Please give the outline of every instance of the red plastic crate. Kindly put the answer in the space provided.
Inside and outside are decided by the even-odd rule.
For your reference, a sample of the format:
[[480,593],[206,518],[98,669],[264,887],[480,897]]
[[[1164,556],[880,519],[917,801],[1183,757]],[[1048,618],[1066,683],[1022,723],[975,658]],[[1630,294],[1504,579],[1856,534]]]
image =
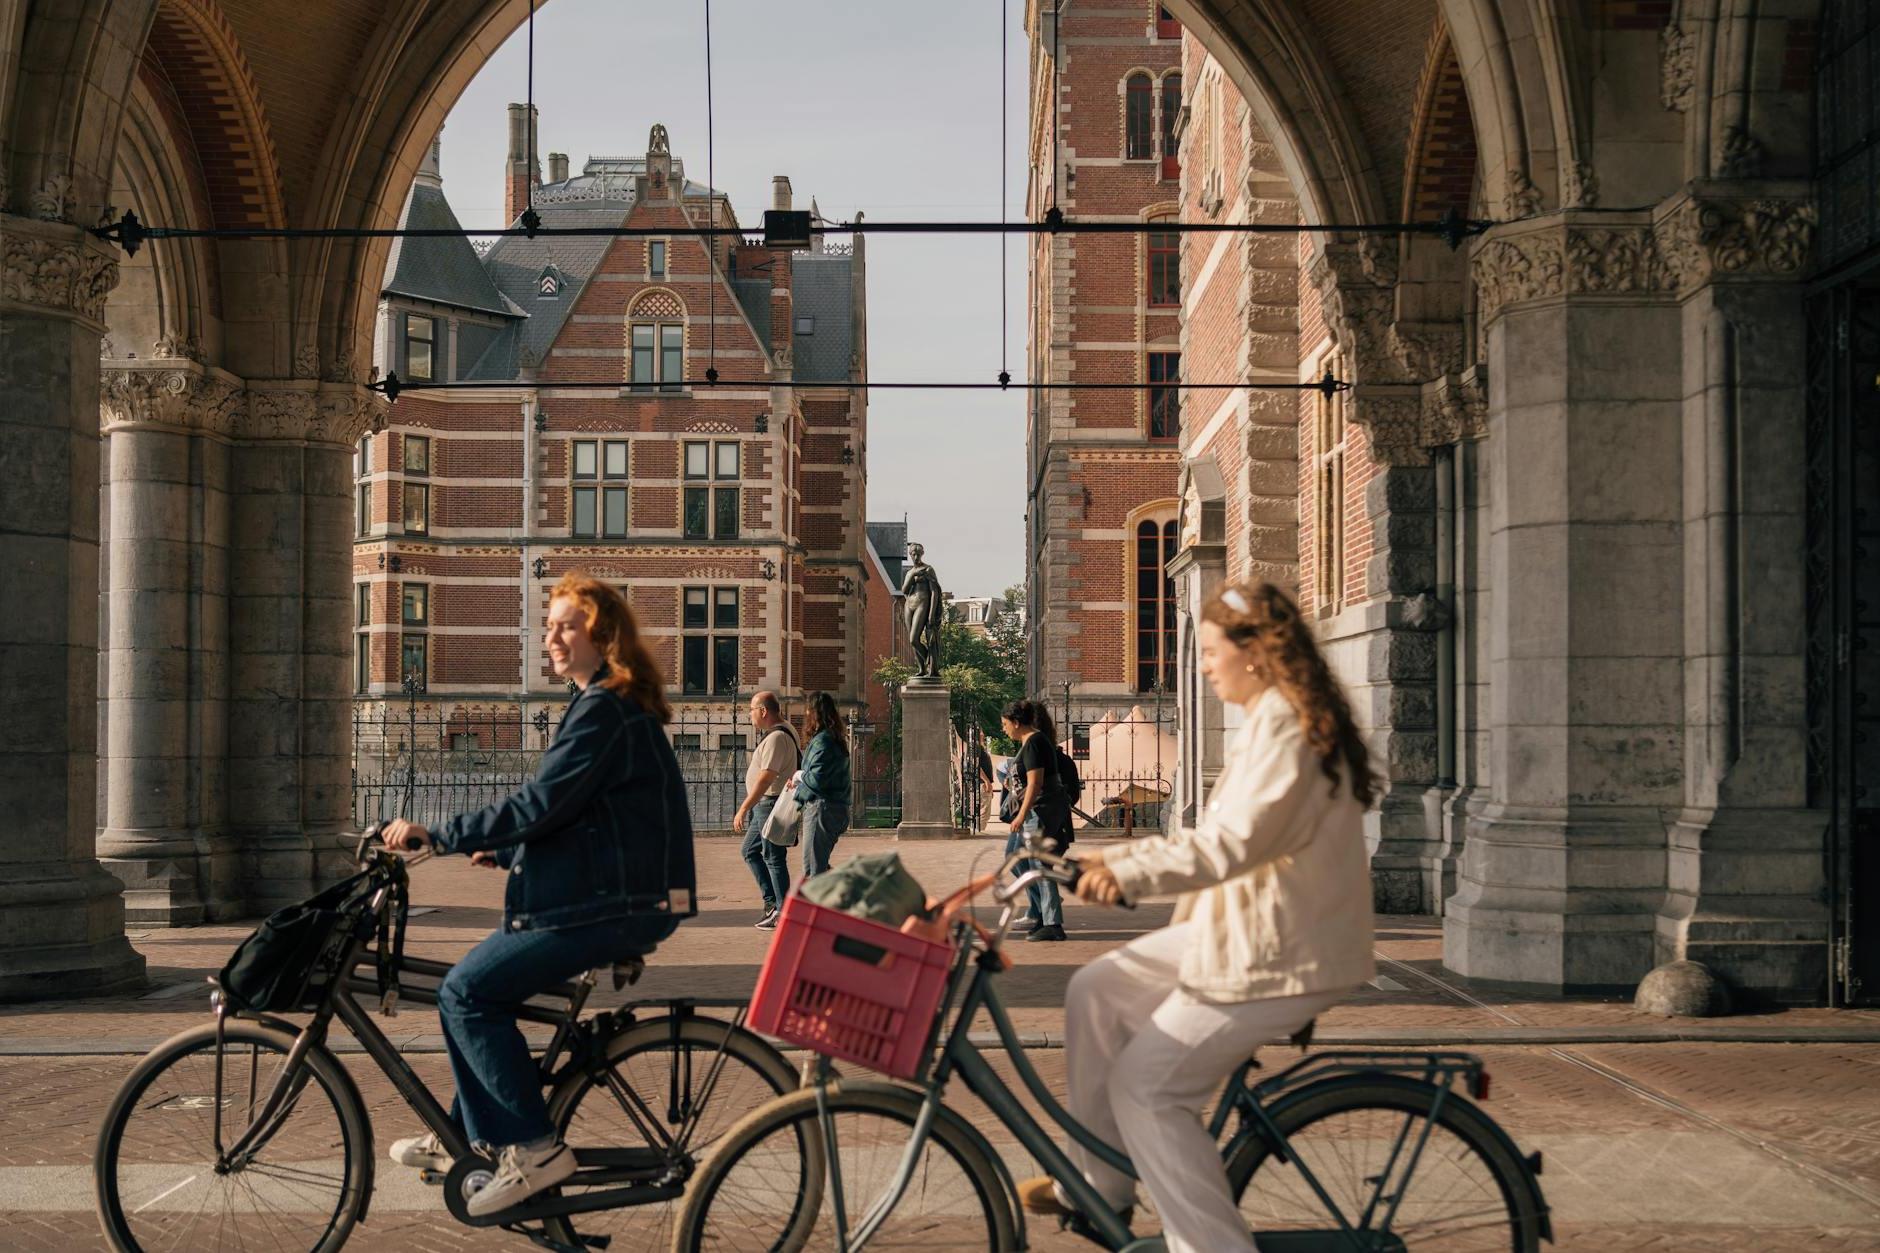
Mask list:
[[952,946],[902,934],[891,927],[815,904],[793,893],[786,901],[757,983],[747,1021],[756,1031],[836,1059],[853,1062],[897,1078],[913,1079],[924,1070],[928,1041],[944,991],[953,954]]

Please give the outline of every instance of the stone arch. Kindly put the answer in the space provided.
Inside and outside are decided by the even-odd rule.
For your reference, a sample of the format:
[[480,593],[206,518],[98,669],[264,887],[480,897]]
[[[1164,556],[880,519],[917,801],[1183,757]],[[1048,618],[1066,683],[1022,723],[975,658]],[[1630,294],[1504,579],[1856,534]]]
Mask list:
[[219,228],[285,226],[278,159],[260,94],[238,38],[215,0],[160,0],[145,49],[146,64],[154,61],[175,89],[176,102],[198,152],[212,222]]
[[687,307],[682,297],[671,288],[662,286],[646,289],[637,295],[627,313],[627,318],[656,318],[662,320],[684,320],[687,315]]
[[[1126,593],[1128,635],[1123,650],[1125,671],[1121,678],[1130,691],[1148,690],[1142,683],[1141,637],[1144,627],[1140,619],[1143,603],[1152,598],[1143,588],[1146,552],[1153,554],[1155,571],[1164,585],[1153,590],[1155,630],[1158,641],[1161,674],[1173,677],[1179,657],[1176,641],[1175,598],[1165,567],[1179,546],[1180,499],[1171,497],[1142,503],[1128,513],[1125,526],[1123,586]],[[1153,550],[1145,550],[1142,545],[1152,538]]]

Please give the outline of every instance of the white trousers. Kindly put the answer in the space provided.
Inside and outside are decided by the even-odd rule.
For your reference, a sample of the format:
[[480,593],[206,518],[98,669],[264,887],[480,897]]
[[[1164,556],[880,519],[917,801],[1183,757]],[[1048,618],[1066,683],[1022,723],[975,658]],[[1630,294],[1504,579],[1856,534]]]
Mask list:
[[[1220,1005],[1198,999],[1178,988],[1180,956],[1197,939],[1189,922],[1148,934],[1089,963],[1071,979],[1067,993],[1065,1038],[1069,1112],[1101,1139],[1126,1149],[1160,1214],[1169,1253],[1254,1253],[1254,1243],[1228,1187],[1217,1145],[1201,1119],[1226,1078],[1262,1044],[1288,1036],[1348,994],[1348,990]],[[1134,1181],[1072,1142],[1070,1155],[1105,1201],[1118,1208],[1134,1201]]]

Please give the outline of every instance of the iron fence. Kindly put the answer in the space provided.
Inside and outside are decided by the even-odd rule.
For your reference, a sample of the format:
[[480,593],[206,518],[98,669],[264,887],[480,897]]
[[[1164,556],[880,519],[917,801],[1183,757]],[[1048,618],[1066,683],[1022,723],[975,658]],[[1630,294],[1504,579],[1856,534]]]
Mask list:
[[[441,709],[414,695],[353,709],[352,810],[356,825],[402,816],[428,827],[500,800],[533,778],[564,708],[545,699]],[[726,830],[745,793],[745,774],[755,739],[743,699],[683,710],[668,729],[685,787],[695,831]],[[901,799],[898,762],[872,723],[851,722],[854,827],[898,821]]]

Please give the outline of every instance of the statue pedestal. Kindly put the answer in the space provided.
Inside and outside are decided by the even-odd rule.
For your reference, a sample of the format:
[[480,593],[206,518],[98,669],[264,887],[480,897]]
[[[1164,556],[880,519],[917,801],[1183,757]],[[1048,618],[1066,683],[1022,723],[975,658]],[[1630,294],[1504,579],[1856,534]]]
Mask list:
[[944,684],[912,682],[902,692],[902,819],[895,833],[899,839],[954,839],[958,834],[953,821],[948,775],[952,768],[949,727],[950,691]]

